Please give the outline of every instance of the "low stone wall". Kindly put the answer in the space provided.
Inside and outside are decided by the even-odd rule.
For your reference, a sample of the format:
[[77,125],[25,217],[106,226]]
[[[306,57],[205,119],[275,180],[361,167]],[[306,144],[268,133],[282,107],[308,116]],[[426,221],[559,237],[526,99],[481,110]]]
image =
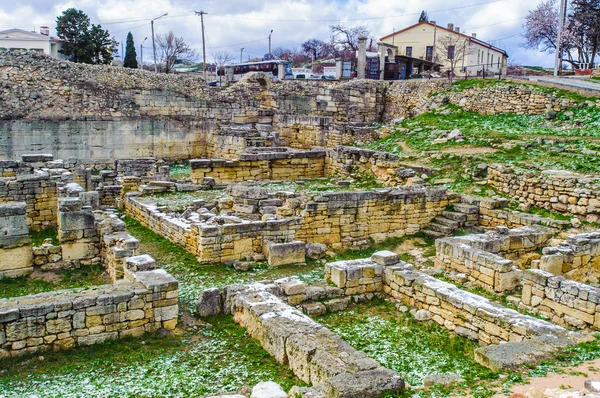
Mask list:
[[257,284],[248,286],[235,286],[225,289],[224,306],[225,313],[232,313],[235,321],[246,328],[249,334],[260,342],[264,349],[268,352],[279,362],[287,365],[301,381],[312,384],[313,393],[321,393],[328,397],[356,397],[375,398],[387,393],[400,392],[404,387],[404,382],[396,372],[382,367],[374,360],[369,358],[363,353],[353,348],[332,332],[297,310],[280,300],[275,293],[280,289],[277,284],[266,285]]
[[527,253],[534,251],[542,247],[544,243],[554,235],[554,230],[544,227],[538,226],[534,227],[525,227],[509,230],[505,227],[498,228],[496,232],[439,239],[435,240],[436,252],[435,266],[462,273],[472,282],[492,292],[499,292],[512,291],[520,285],[522,273],[520,269],[528,264],[516,263],[507,257],[511,257],[518,261]]
[[566,329],[551,323],[528,316],[502,306],[483,297],[464,291],[449,283],[444,282],[420,272],[411,269],[401,262],[398,266],[385,267],[384,276],[384,292],[398,300],[413,307],[428,310],[434,321],[460,335],[476,341],[481,345],[499,344],[505,342],[518,342],[533,337],[542,337],[548,335],[562,338],[568,337],[569,333]]
[[458,91],[450,91],[447,95],[450,102],[467,110],[483,114],[490,114],[507,113],[537,115],[553,111],[560,112],[579,105],[576,101],[568,98],[562,97],[553,91],[543,89],[531,84],[519,84],[500,82],[490,82],[483,86],[475,86]]
[[600,232],[592,232],[590,233],[583,233],[569,236],[557,246],[553,247],[547,247],[543,249],[543,254],[539,260],[532,263],[532,268],[537,268],[555,275],[563,275],[569,279],[585,282],[599,283],[600,279]]
[[252,148],[279,147],[280,141],[278,132],[274,132],[272,126],[268,124],[258,124],[254,127],[250,126],[222,126],[211,135],[208,136],[207,142],[206,157],[211,158],[227,159],[229,160],[238,159],[241,154]]
[[26,221],[26,203],[18,203],[0,204],[0,280],[4,277],[17,277],[27,275],[33,272],[33,254]]
[[140,193],[129,193],[125,195],[124,206],[127,215],[137,220],[143,225],[174,243],[183,247],[192,254],[198,255],[198,230],[197,226],[193,226],[178,219],[169,217],[159,209],[151,198],[147,199],[139,197]]
[[241,182],[253,180],[291,180],[321,178],[325,176],[325,151],[288,151],[283,147],[280,151],[257,153],[245,153],[240,155],[239,159],[233,160],[209,159],[202,159],[190,160],[192,182],[198,184],[202,183],[203,178],[208,177],[212,178],[219,183]]
[[423,181],[419,178],[415,178],[418,172],[428,174],[432,171],[426,168],[421,168],[409,167],[403,164],[400,156],[389,153],[347,146],[339,146],[327,151],[326,166],[326,174],[330,175],[354,177],[359,179],[364,175],[372,175],[384,184],[388,186],[406,185],[413,182],[419,183]]
[[600,218],[600,179],[593,177],[584,176],[564,171],[547,170],[542,172],[526,170],[495,164],[488,167],[488,184],[494,187],[514,199],[524,203],[565,214],[573,215],[591,222],[597,222]]
[[177,281],[163,270],[131,273],[131,281],[112,285],[104,285],[81,291],[81,289],[66,290],[8,299],[0,299],[0,358],[38,352],[50,349],[55,350],[65,349],[78,345],[89,345],[112,339],[141,335],[161,328],[174,329],[178,318],[178,307],[177,303],[178,287]]
[[370,191],[328,193],[312,197],[304,206],[292,208],[295,202],[290,200],[277,210],[277,214],[302,216],[301,226],[294,237],[298,240],[315,243],[323,243],[335,249],[346,249],[370,246],[372,240],[378,242],[391,237],[397,237],[417,233],[446,208],[451,199],[445,188],[413,187],[378,189]]
[[73,267],[78,268],[80,264],[86,264],[97,263],[100,261],[99,254],[99,239],[96,232],[94,214],[91,206],[83,206],[82,198],[76,197],[59,198],[58,213],[58,238],[61,244],[62,258],[64,267],[69,268]]
[[539,314],[551,319],[553,323],[569,327],[600,330],[600,289],[581,283],[566,279],[541,270],[532,269],[526,271],[524,275],[524,283],[522,295],[522,306],[528,310]]
[[25,202],[27,205],[27,223],[32,231],[36,231],[57,225],[58,191],[56,182],[50,179],[50,175],[45,172],[39,172],[35,174],[24,174],[16,177],[4,178],[0,178],[0,203],[17,202]]

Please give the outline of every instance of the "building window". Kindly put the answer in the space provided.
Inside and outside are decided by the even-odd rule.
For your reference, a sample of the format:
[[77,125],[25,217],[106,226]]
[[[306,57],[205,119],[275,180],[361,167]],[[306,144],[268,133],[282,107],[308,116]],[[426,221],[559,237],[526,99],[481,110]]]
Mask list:
[[433,59],[433,46],[427,46],[426,49],[426,60],[428,61],[432,61]]
[[491,55],[490,67],[491,65],[492,67],[494,62],[493,61],[493,55]]
[[413,50],[412,46],[407,46],[406,49],[406,56],[411,57],[412,57],[412,50]]
[[499,56],[497,63],[498,61],[498,68],[500,68],[500,58]]
[[454,59],[455,57],[455,46],[448,46],[448,59]]
[[479,66],[480,62],[480,57],[481,53],[480,55],[481,51],[479,50],[478,49],[478,54],[477,63]]

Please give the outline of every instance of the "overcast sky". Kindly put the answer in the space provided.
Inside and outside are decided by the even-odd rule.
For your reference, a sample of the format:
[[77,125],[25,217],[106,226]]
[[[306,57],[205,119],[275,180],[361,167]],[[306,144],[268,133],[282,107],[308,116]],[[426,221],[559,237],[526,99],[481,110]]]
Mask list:
[[165,33],[172,29],[177,36],[182,36],[200,55],[202,48],[200,18],[194,14],[193,10],[206,12],[205,18],[207,49],[207,61],[212,61],[212,54],[218,51],[227,50],[239,60],[240,48],[244,46],[244,57],[259,57],[268,52],[268,33],[273,29],[272,46],[298,48],[303,41],[312,38],[329,39],[329,25],[339,22],[348,26],[367,25],[375,38],[379,38],[417,22],[421,10],[426,10],[432,20],[443,26],[451,22],[469,34],[477,33],[478,38],[504,48],[516,64],[553,66],[553,56],[521,48],[523,40],[520,35],[525,16],[543,0],[277,0],[211,0],[197,1],[175,0],[83,0],[79,1],[57,0],[1,0],[0,5],[0,29],[19,28],[39,31],[39,25],[51,26],[53,33],[57,15],[67,8],[74,7],[82,10],[89,15],[93,23],[99,23],[119,41],[124,41],[128,31],[132,32],[138,53],[141,41],[148,37],[144,45],[144,59],[149,61],[151,52],[151,31],[149,19],[166,13],[170,15],[155,22],[155,33]]

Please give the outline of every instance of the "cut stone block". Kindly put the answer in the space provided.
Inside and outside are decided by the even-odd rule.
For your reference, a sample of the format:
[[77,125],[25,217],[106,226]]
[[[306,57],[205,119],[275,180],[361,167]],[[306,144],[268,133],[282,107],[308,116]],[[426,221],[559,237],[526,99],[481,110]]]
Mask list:
[[200,317],[204,317],[218,315],[222,313],[222,298],[220,290],[217,288],[212,288],[203,291],[197,303],[196,308],[197,313]]
[[270,266],[279,266],[286,265],[305,264],[305,243],[300,241],[294,241],[287,243],[268,243],[265,247],[265,256]]
[[371,260],[380,265],[384,265],[385,266],[389,265],[393,265],[399,262],[399,255],[393,252],[386,250],[380,251],[375,253],[371,256]]

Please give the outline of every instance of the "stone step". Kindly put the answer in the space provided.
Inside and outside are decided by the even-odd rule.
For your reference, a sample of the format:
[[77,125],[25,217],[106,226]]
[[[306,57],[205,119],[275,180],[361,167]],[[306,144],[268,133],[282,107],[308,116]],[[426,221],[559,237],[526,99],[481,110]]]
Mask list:
[[451,228],[456,229],[460,227],[460,222],[452,220],[448,218],[442,217],[436,217],[432,220],[437,224],[440,224]]
[[477,206],[460,203],[456,203],[458,204],[454,204],[454,208],[455,212],[457,212],[465,214],[477,214],[479,211],[479,207]]
[[446,235],[440,232],[435,231],[427,229],[423,230],[421,232],[430,237],[434,239],[437,239],[446,237]]
[[443,211],[442,214],[443,217],[457,222],[464,222],[467,220],[467,216],[463,213],[448,211]]
[[428,229],[442,233],[446,236],[451,235],[454,231],[454,229],[450,227],[433,222],[427,225]]

